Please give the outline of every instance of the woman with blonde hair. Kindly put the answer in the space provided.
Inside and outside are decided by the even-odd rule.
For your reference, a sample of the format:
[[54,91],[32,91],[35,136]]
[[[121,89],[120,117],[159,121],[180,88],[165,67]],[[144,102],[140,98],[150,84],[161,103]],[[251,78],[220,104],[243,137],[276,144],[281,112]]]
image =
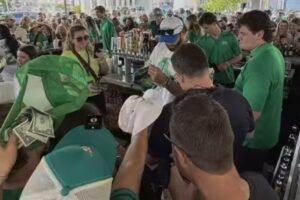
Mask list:
[[62,49],[67,37],[68,32],[66,28],[63,26],[58,26],[55,31],[55,38],[53,42],[54,49],[55,48],[60,48]]
[[280,49],[284,48],[286,46],[290,46],[288,45],[292,44],[292,36],[289,32],[289,25],[288,21],[284,20],[281,20],[278,24],[276,30],[274,38],[274,44]]
[[196,42],[196,41],[199,36],[200,38],[202,34],[201,32],[201,28],[199,24],[198,25],[197,16],[193,14],[189,16],[188,15],[186,24],[188,31],[187,39],[192,43]]
[[80,63],[82,67],[86,70],[87,74],[87,78],[89,82],[90,97],[89,97],[88,101],[96,104],[104,114],[105,110],[104,96],[101,94],[101,90],[99,87],[99,80],[101,76],[108,73],[108,67],[104,53],[98,52],[94,52],[94,50],[90,43],[89,38],[89,34],[85,27],[81,25],[76,25],[71,27],[68,33],[66,41],[64,45],[64,48],[62,56],[68,57]]
[[31,24],[31,20],[28,16],[24,16],[21,20],[20,25],[20,27],[26,30],[26,31],[30,31],[29,30]]

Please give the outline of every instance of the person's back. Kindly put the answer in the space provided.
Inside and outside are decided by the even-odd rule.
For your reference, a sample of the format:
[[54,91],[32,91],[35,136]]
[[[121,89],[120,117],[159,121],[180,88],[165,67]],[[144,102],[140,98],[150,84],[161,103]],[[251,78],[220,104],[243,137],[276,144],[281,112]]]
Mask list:
[[218,85],[214,91],[210,92],[210,96],[215,100],[222,105],[227,112],[234,135],[233,153],[234,157],[234,163],[239,171],[240,161],[243,156],[243,144],[247,135],[250,135],[254,130],[255,126],[251,107],[246,99],[242,95],[235,91]]
[[270,186],[266,179],[260,174],[253,172],[245,172],[241,174],[241,178],[242,178],[248,183],[250,192],[250,196],[249,200],[265,200],[270,199],[274,200],[279,199],[278,197]]
[[[179,174],[176,180],[186,180],[192,183],[201,194],[207,199],[211,199],[252,200],[279,199],[268,183],[261,175],[254,173],[245,173],[241,178],[233,163],[233,157],[232,150],[234,137],[232,132],[228,115],[223,107],[209,96],[202,94],[197,94],[189,92],[176,98],[172,107],[173,113],[170,124],[170,135],[169,142],[172,143],[172,152]],[[176,188],[184,192],[183,188]]]
[[[246,137],[248,133],[254,132],[254,121],[251,108],[249,104],[245,98],[240,94],[233,90],[220,86],[210,89],[193,89],[188,91],[197,94],[207,94],[210,96],[224,107],[228,114],[235,139],[234,142],[234,162],[239,170],[239,162],[243,154],[243,144]],[[149,140],[149,151],[152,156],[160,158],[163,157],[168,157],[171,152],[171,146],[162,135],[164,133],[169,133],[169,127],[170,119],[172,114],[171,103],[165,106],[160,116],[154,123],[151,129],[151,132]]]

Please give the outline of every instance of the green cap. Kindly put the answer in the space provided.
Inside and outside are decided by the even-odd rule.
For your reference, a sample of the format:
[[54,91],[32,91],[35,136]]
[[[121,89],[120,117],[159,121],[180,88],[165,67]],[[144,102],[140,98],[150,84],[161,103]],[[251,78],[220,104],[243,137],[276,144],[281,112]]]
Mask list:
[[109,199],[111,190],[112,181],[112,177],[114,169],[117,152],[117,144],[113,136],[107,129],[96,130],[86,130],[82,125],[71,130],[58,144],[53,151],[44,157],[25,186],[20,199],[28,200],[41,199],[46,195],[50,199],[67,199],[82,200],[87,199],[92,200],[105,199]]

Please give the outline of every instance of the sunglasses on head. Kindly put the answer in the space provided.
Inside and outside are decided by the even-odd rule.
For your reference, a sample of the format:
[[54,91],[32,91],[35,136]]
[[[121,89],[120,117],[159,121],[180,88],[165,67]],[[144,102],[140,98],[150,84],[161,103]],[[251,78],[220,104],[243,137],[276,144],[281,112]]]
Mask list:
[[81,36],[76,38],[77,42],[82,42],[83,40],[86,41],[89,39],[89,36],[87,35],[83,36],[84,37]]
[[165,133],[164,135],[163,133],[164,138],[169,142],[175,146],[180,149],[184,152],[185,152],[188,157],[191,157],[191,155],[187,153],[184,149],[173,141],[172,141],[170,137]]

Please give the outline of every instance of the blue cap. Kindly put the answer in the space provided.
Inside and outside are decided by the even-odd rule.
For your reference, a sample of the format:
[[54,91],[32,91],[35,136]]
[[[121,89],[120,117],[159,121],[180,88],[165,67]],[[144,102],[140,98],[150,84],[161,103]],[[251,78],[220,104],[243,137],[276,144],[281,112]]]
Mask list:
[[160,36],[159,41],[162,42],[167,43],[172,44],[170,43],[175,43],[178,38],[180,35],[181,34],[177,34],[175,35],[160,35],[159,38]]

